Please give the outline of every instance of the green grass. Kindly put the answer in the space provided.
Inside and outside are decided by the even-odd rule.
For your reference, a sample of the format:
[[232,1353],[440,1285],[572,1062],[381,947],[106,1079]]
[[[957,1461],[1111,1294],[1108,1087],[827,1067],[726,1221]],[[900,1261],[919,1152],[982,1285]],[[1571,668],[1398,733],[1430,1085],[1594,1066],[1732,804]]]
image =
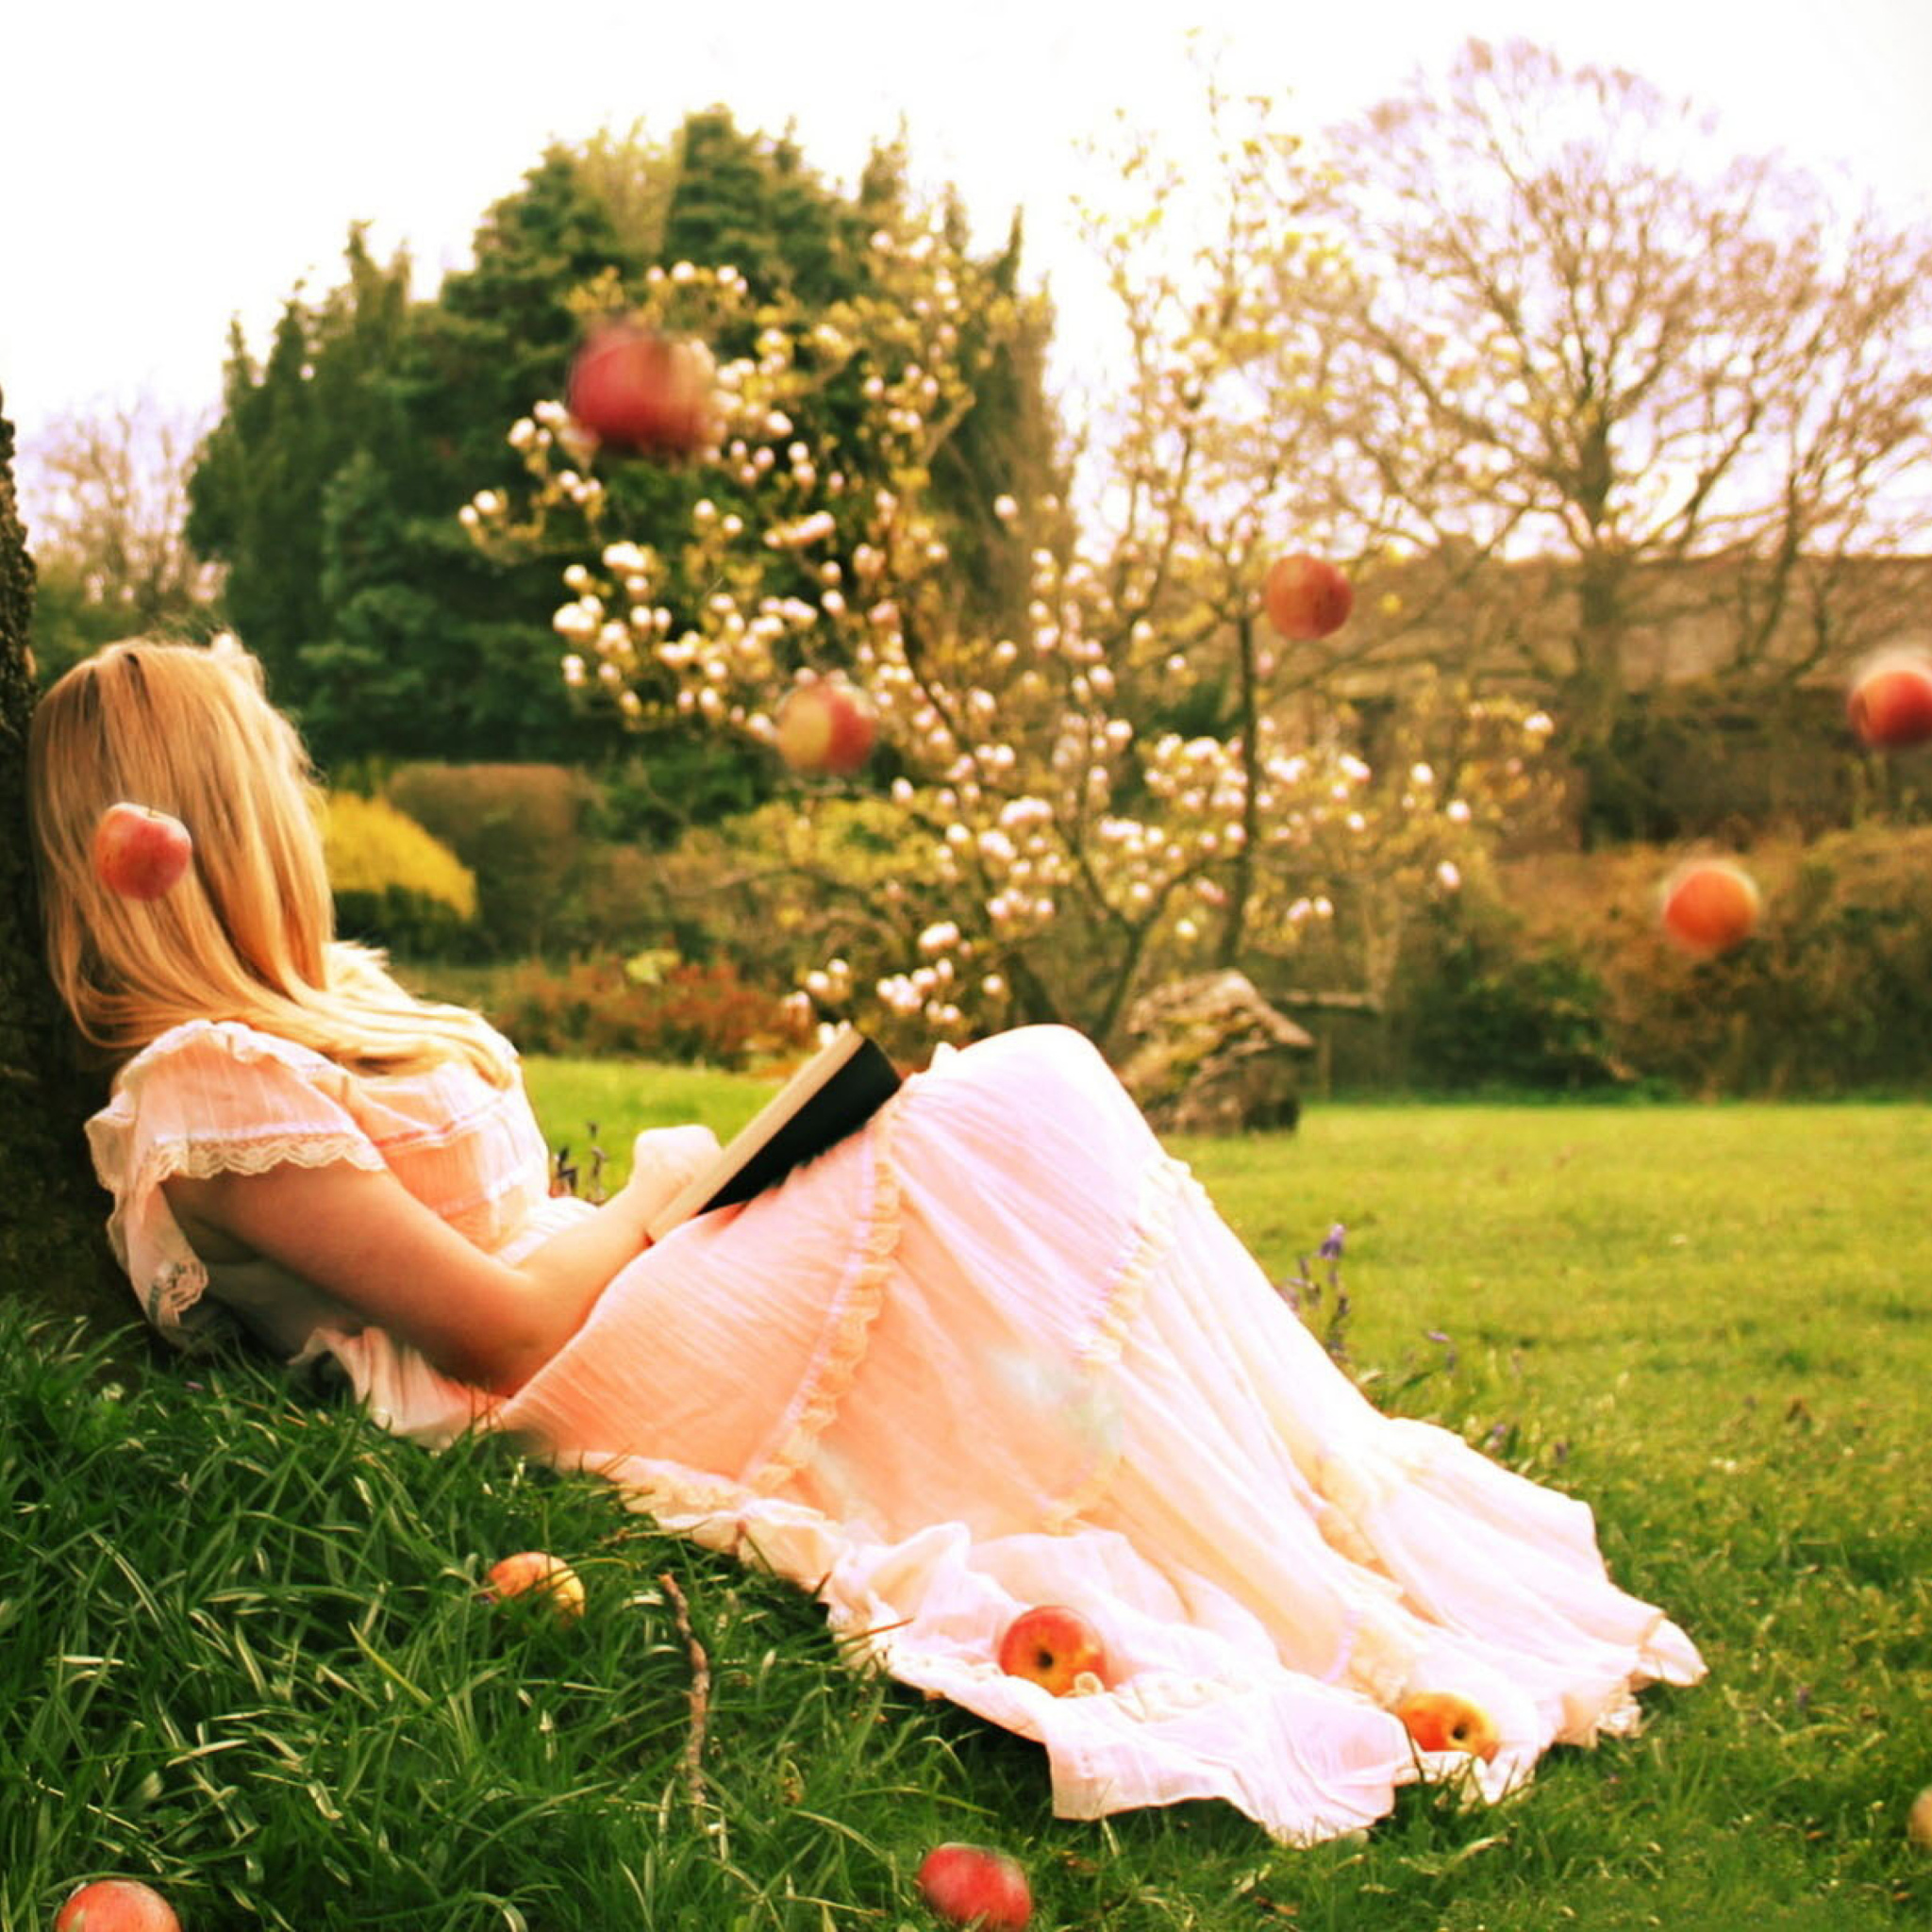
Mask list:
[[[1516,1465],[1591,1499],[1619,1579],[1667,1603],[1706,1647],[1713,1677],[1696,1691],[1654,1694],[1645,1736],[1552,1757],[1526,1793],[1491,1811],[1415,1790],[1366,1840],[1288,1852],[1224,1807],[1199,1804],[1086,1824],[1053,1820],[1038,1750],[949,1707],[847,1672],[805,1598],[656,1533],[594,1479],[557,1475],[485,1441],[432,1457],[251,1365],[170,1366],[108,1384],[95,1349],[0,1316],[0,1932],[43,1927],[78,1878],[117,1871],[160,1885],[193,1932],[221,1928],[877,1928],[924,1927],[910,1874],[938,1838],[997,1840],[1025,1859],[1040,1901],[1036,1925],[1130,1932],[1548,1932],[1557,1927],[1840,1932],[1924,1924],[1932,1909],[1932,1857],[1904,1840],[1905,1806],[1932,1777],[1932,1521],[1923,1466],[1932,1375],[1932,1236],[1920,1196],[1932,1161],[1932,1119],[1916,1107],[1528,1108],[1317,1107],[1295,1137],[1175,1144],[1277,1276],[1343,1221],[1349,1363],[1389,1407],[1441,1420]],[[538,1060],[530,1080],[552,1139],[622,1153],[638,1126],[701,1114],[727,1132],[770,1089],[730,1076]],[[587,1581],[589,1614],[573,1628],[474,1600],[493,1556],[534,1545],[568,1556]],[[680,1586],[713,1671],[702,1803],[684,1782],[691,1663],[660,1575]]]

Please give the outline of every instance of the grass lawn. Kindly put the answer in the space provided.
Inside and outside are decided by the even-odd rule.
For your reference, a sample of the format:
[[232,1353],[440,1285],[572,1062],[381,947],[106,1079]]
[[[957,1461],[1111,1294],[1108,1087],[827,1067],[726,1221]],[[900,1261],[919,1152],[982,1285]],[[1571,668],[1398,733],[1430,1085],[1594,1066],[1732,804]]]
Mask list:
[[[1932,1382],[1932,1116],[1917,1107],[1370,1107],[1313,1108],[1297,1136],[1175,1144],[1277,1277],[1343,1222],[1346,1358],[1386,1406],[1444,1422],[1511,1463],[1591,1500],[1619,1580],[1667,1604],[1706,1648],[1713,1676],[1696,1691],[1654,1693],[1643,1737],[1552,1756],[1528,1791],[1492,1810],[1415,1790],[1366,1840],[1286,1851],[1224,1807],[1200,1804],[1087,1824],[1054,1820],[1039,1751],[951,1707],[846,1672],[803,1597],[655,1533],[594,1479],[558,1476],[486,1440],[432,1457],[251,1365],[170,1366],[107,1383],[94,1352],[0,1315],[0,1932],[42,1927],[79,1878],[117,1871],[161,1886],[188,1926],[572,1932],[924,1927],[910,1874],[940,1838],[996,1840],[1028,1864],[1040,1927],[1295,1932],[1518,1932],[1659,1926],[1700,1932],[1872,1932],[1932,1920],[1932,1855],[1905,1841],[1905,1807],[1932,1778],[1932,1516],[1924,1473]],[[700,1115],[728,1132],[770,1089],[744,1077],[538,1060],[527,1071],[552,1141],[622,1153],[638,1126]],[[575,1627],[473,1596],[492,1557],[530,1546],[568,1556],[585,1577],[591,1607]],[[686,1782],[691,1657],[676,1616],[680,1591],[711,1669],[703,1791]]]

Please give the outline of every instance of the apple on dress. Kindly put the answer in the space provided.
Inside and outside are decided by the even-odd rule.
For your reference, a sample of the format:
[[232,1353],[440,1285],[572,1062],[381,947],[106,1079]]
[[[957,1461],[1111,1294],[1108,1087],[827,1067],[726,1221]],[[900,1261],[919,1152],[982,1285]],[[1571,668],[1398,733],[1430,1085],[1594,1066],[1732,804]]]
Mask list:
[[124,801],[109,806],[98,820],[92,842],[92,860],[96,878],[111,891],[137,901],[154,901],[168,892],[187,872],[194,852],[191,834],[178,819],[149,807]]
[[1500,1737],[1489,1713],[1469,1700],[1452,1692],[1422,1692],[1405,1699],[1394,1711],[1419,1750],[1433,1752],[1464,1752],[1492,1762],[1500,1748]]
[[996,1661],[1004,1674],[1036,1682],[1057,1697],[1107,1689],[1108,1668],[1104,1642],[1092,1624],[1077,1610],[1059,1604],[1029,1607],[1008,1624],[998,1646]]

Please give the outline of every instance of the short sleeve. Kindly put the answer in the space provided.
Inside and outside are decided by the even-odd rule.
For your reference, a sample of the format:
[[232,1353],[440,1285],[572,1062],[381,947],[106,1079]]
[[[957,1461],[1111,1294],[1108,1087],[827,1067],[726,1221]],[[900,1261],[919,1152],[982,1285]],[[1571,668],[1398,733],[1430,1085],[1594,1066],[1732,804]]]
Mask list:
[[202,1302],[208,1274],[172,1215],[162,1186],[171,1176],[263,1173],[282,1164],[317,1168],[344,1163],[374,1172],[386,1166],[380,1152],[345,1106],[347,1075],[323,1055],[238,1023],[197,1021],[169,1030],[127,1063],[117,1075],[109,1104],[88,1123],[87,1133],[97,1176],[114,1198],[107,1227],[109,1242],[151,1324],[175,1346],[192,1347],[219,1319],[218,1309]]

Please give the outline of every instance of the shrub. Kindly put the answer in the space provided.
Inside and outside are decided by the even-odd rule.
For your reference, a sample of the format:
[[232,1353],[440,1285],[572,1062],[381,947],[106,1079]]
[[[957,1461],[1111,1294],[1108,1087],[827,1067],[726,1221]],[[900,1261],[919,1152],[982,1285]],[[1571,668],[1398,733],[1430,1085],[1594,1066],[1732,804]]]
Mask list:
[[741,1068],[758,1054],[802,1041],[806,1024],[772,990],[747,983],[728,961],[691,962],[667,952],[643,952],[626,959],[579,959],[561,969],[532,963],[510,974],[490,1004],[490,1017],[524,1052],[627,1058]]
[[1764,891],[1764,909],[1757,936],[1723,958],[1697,961],[1672,948],[1657,931],[1657,886],[1684,852],[1643,846],[1566,861],[1544,859],[1515,874],[1529,927],[1546,942],[1558,937],[1591,959],[1606,990],[1605,1020],[1611,1049],[1641,1071],[1698,1093],[1833,1093],[1863,1089],[1920,1089],[1932,1073],[1932,828],[1876,825],[1830,835],[1810,844],[1770,840],[1738,855]]
[[438,953],[460,948],[474,929],[477,907],[476,880],[452,851],[415,821],[385,800],[339,791],[327,799],[324,827],[326,862],[335,895],[339,928],[343,934],[407,954]]
[[1393,1021],[1406,1047],[1407,1084],[1426,1089],[1471,1090],[1498,1086],[1536,1090],[1596,1090],[1631,1077],[1611,1046],[1605,986],[1568,945],[1527,943],[1519,923],[1498,906],[1453,903],[1429,923],[1405,961]]
[[585,825],[597,793],[590,778],[564,766],[534,764],[423,764],[400,767],[388,780],[386,797],[448,844],[477,877],[480,924],[491,947],[502,956],[539,951],[570,936],[558,932],[585,865]]

